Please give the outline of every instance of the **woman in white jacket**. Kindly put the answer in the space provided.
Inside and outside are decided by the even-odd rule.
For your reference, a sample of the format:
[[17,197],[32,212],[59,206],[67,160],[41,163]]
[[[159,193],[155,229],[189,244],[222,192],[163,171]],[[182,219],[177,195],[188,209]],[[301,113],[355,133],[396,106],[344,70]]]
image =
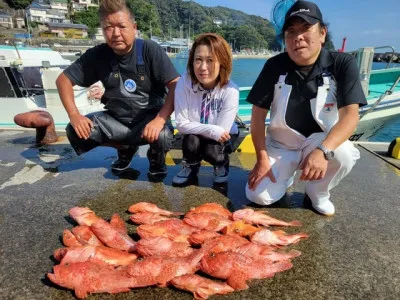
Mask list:
[[184,135],[182,144],[183,156],[182,169],[173,179],[173,184],[182,185],[197,177],[201,160],[205,160],[214,166],[215,183],[222,183],[228,181],[229,165],[229,155],[231,151],[230,136],[238,134],[238,129],[234,121],[238,110],[239,98],[239,91],[236,85],[229,79],[232,71],[232,55],[229,45],[221,36],[213,33],[206,33],[197,37],[190,52],[186,71],[178,81],[175,92],[175,118],[178,131]]

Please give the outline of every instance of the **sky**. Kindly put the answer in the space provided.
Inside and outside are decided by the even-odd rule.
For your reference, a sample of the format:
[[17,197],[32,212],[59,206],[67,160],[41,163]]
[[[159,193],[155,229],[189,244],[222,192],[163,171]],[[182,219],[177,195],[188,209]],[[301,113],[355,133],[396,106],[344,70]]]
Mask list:
[[[343,38],[347,37],[345,51],[352,51],[362,47],[395,46],[396,52],[400,52],[400,11],[399,0],[315,0],[314,2],[318,5],[323,15],[324,21],[329,23],[329,31],[331,32],[334,45],[337,49],[341,48]],[[242,11],[248,14],[253,14],[270,20],[270,11],[276,0],[195,0],[195,2],[205,6],[222,6]],[[387,48],[381,51],[389,51]]]

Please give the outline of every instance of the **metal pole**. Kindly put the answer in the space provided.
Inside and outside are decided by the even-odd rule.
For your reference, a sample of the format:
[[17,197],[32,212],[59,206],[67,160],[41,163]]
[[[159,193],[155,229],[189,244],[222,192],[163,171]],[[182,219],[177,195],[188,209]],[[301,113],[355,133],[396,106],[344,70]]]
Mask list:
[[27,12],[25,9],[25,15],[27,24],[28,36],[28,44],[31,45],[31,33],[29,23]]

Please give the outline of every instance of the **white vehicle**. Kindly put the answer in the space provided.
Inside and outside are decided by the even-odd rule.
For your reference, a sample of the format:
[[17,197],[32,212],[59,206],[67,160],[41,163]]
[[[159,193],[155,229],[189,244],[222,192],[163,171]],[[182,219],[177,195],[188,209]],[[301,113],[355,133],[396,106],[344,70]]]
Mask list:
[[[16,128],[17,126],[14,122],[14,116],[18,114],[34,110],[43,110],[49,112],[52,116],[54,120],[56,128],[63,130],[70,120],[61,102],[55,82],[58,76],[71,62],[61,56],[59,52],[44,48],[19,47],[0,45],[0,128]],[[88,89],[78,86],[74,86],[75,103],[82,114],[87,114],[96,111],[103,110],[103,105],[98,101],[88,98]]]

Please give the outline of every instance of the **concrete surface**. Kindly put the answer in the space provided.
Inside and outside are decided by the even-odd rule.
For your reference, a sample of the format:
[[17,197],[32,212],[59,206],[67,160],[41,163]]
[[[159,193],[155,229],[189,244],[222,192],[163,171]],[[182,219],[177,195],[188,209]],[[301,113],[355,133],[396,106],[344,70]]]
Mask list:
[[[35,137],[33,131],[0,131],[0,299],[74,299],[74,292],[52,285],[45,277],[46,273],[51,272],[54,262],[51,257],[54,250],[62,246],[60,239],[63,230],[75,226],[68,216],[68,210],[75,206],[88,206],[103,218],[108,218],[114,213],[118,213],[127,221],[129,216],[126,211],[130,204],[141,201],[153,202],[165,209],[184,212],[194,206],[207,202],[220,203],[233,211],[249,204],[245,197],[244,188],[249,170],[254,164],[254,154],[232,154],[230,180],[226,186],[213,187],[212,167],[206,166],[201,167],[198,185],[182,188],[172,187],[172,177],[179,171],[180,151],[172,151],[169,161],[168,176],[162,183],[149,182],[146,174],[148,166],[144,147],[140,149],[138,156],[133,159],[132,168],[120,178],[111,173],[109,165],[117,153],[111,148],[100,147],[78,158],[63,136],[60,142],[54,145],[35,148],[33,144]],[[270,279],[250,281],[250,289],[223,296],[214,296],[209,299],[400,299],[400,195],[400,170],[360,147],[361,158],[351,173],[331,194],[337,213],[332,217],[323,217],[308,208],[303,202],[304,183],[298,181],[279,203],[267,209],[272,216],[288,221],[301,220],[303,227],[284,229],[290,233],[301,232],[309,233],[310,237],[291,247],[302,252],[301,256],[293,260],[294,267]],[[193,299],[191,294],[171,288],[149,287],[115,295],[101,294],[91,295],[87,299]],[[128,223],[129,234],[135,233],[135,226]]]

